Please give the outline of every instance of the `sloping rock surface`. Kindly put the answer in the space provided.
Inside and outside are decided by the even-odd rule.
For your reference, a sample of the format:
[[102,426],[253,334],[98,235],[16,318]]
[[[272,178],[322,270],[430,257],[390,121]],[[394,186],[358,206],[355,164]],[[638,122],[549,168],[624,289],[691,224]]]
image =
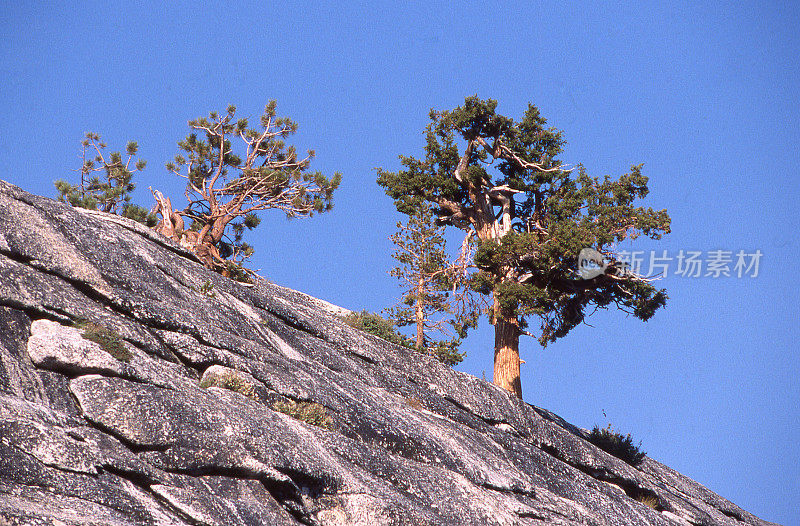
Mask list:
[[[587,443],[584,432],[543,409],[530,406],[483,381],[356,330],[341,322],[341,308],[262,280],[249,288],[206,270],[189,252],[139,225],[119,217],[77,209],[27,193],[0,180],[0,525],[250,525],[277,524],[360,525],[525,525],[529,524],[654,525],[759,525],[768,524],[649,457],[637,469]],[[273,409],[277,403],[319,403],[330,418],[328,428],[314,426]],[[78,320],[87,320],[120,337],[123,354],[85,338]]]

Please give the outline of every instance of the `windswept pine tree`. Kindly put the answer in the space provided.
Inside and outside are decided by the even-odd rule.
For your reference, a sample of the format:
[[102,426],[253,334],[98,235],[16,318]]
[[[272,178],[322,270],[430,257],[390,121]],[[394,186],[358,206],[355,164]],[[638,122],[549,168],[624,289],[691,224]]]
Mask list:
[[[450,111],[431,111],[423,157],[401,156],[402,171],[378,170],[378,182],[394,200],[398,211],[411,215],[428,202],[441,223],[465,231],[467,239],[464,245],[477,244],[474,263],[478,269],[469,280],[471,289],[490,298],[489,318],[495,329],[494,383],[521,397],[519,342],[520,335],[534,335],[543,346],[565,335],[584,320],[588,309],[615,306],[645,321],[667,302],[665,290],[657,290],[648,280],[625,270],[612,251],[615,244],[642,234],[657,240],[670,230],[670,219],[666,212],[634,205],[648,194],[647,180],[638,165],[617,179],[590,177],[581,165],[569,170],[557,158],[565,144],[561,132],[548,126],[536,107],[530,104],[519,122],[496,113],[497,101],[468,97],[463,106]],[[576,274],[578,254],[586,246],[598,250],[610,263],[604,272],[587,280]],[[530,316],[540,319],[537,335],[527,330]]]
[[[158,192],[153,192],[162,220],[157,227],[158,231],[193,249],[209,268],[228,268],[224,257],[248,257],[253,249],[241,240],[244,230],[256,227],[260,223],[255,211],[279,208],[288,217],[310,216],[332,209],[332,195],[342,179],[338,172],[330,178],[317,171],[308,170],[315,152],[310,150],[301,158],[294,147],[285,143],[299,128],[291,119],[277,116],[275,101],[270,101],[260,119],[258,127],[251,128],[246,118],[235,120],[236,108],[230,105],[224,114],[214,113],[188,122],[192,132],[178,144],[181,151],[167,167],[168,171],[185,179],[188,205],[183,211],[173,210],[171,201]],[[184,216],[192,221],[189,230],[184,229]],[[239,154],[233,145],[239,144]],[[233,237],[227,235],[232,229]]]
[[88,131],[81,143],[82,151],[82,164],[80,170],[80,183],[75,185],[63,180],[57,180],[54,184],[59,193],[58,199],[77,207],[118,214],[153,226],[157,219],[144,208],[131,202],[131,193],[135,188],[132,178],[134,173],[145,169],[146,161],[139,159],[134,160],[138,152],[138,144],[133,141],[127,142],[125,161],[119,151],[108,154],[104,152],[107,146],[98,134]]
[[[417,350],[431,355],[450,366],[462,361],[464,355],[458,352],[459,339],[456,335],[454,306],[451,301],[451,289],[457,268],[449,259],[443,234],[444,227],[436,225],[430,207],[423,205],[415,210],[405,224],[397,223],[398,231],[390,237],[396,248],[392,256],[398,263],[389,273],[400,280],[403,292],[399,306],[390,310],[390,315],[398,326],[414,325],[415,330],[414,345]],[[432,334],[446,339],[435,339]]]

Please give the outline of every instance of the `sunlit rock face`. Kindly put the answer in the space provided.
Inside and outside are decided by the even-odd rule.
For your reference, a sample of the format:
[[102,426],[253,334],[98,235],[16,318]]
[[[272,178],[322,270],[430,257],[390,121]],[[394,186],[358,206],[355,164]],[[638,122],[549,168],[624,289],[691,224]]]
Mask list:
[[[757,525],[766,523],[649,457],[635,468],[586,442],[586,432],[475,377],[448,368],[431,359],[357,331],[341,321],[342,308],[264,281],[248,287],[208,271],[187,250],[127,219],[68,207],[0,181],[0,525],[37,524],[96,525],[260,525],[303,524],[336,525],[519,525],[532,524],[653,525]],[[103,328],[101,338],[90,338],[80,322]]]

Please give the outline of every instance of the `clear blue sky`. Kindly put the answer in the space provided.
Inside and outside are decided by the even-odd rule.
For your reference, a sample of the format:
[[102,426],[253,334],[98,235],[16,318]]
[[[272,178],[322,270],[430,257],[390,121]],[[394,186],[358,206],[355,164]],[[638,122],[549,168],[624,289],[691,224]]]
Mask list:
[[[767,520],[800,525],[800,485],[798,325],[798,177],[800,133],[797,4],[777,2],[620,4],[525,2],[477,7],[452,2],[370,3],[331,6],[309,2],[225,2],[229,7],[207,7],[205,2],[19,2],[1,8],[0,177],[36,193],[54,197],[53,179],[74,177],[83,132],[98,131],[114,149],[135,138],[149,166],[138,178],[137,201],[150,207],[149,185],[182,202],[183,184],[163,168],[187,132],[186,121],[236,103],[243,115],[258,116],[269,98],[278,99],[278,111],[301,123],[295,144],[317,150],[316,169],[345,174],[332,213],[309,220],[286,221],[278,212],[267,213],[251,241],[258,249],[252,265],[272,280],[352,309],[380,310],[392,304],[400,291],[386,272],[391,267],[389,235],[399,217],[375,181],[374,167],[399,168],[397,154],[421,154],[428,109],[452,109],[470,94],[500,100],[499,112],[518,118],[528,102],[533,102],[569,142],[563,161],[584,163],[592,175],[618,175],[640,162],[651,179],[650,205],[670,211],[674,231],[659,244],[640,245],[642,249],[762,251],[758,278],[666,277],[669,305],[646,324],[617,312],[602,312],[566,338],[542,351],[532,339],[522,342],[524,398],[584,427],[609,424],[634,435],[651,455]],[[482,329],[464,343],[469,357],[459,368],[474,374],[491,376],[492,332]]]

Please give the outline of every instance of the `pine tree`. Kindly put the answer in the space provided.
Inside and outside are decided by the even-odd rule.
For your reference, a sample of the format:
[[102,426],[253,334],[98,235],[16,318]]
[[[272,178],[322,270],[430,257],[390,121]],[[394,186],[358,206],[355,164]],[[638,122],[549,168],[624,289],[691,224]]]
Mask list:
[[453,336],[449,341],[432,339],[429,335],[435,333],[446,336],[454,331],[447,331],[449,325],[453,325],[453,306],[450,301],[450,290],[455,267],[449,260],[446,250],[443,227],[434,225],[434,218],[429,207],[423,205],[410,215],[406,223],[397,223],[398,232],[389,237],[396,247],[392,257],[399,263],[389,273],[400,280],[403,291],[400,306],[390,310],[390,316],[398,326],[415,325],[414,345],[417,350],[432,355],[449,366],[463,361],[463,354],[458,352],[459,338]]
[[[113,152],[106,157],[104,151],[107,146],[96,133],[87,132],[82,143],[82,165],[80,169],[80,184],[73,185],[63,180],[57,180],[54,184],[59,193],[58,201],[70,203],[72,206],[118,214],[152,226],[157,219],[143,207],[131,203],[131,193],[135,188],[132,178],[135,172],[143,170],[146,166],[146,161],[140,159],[133,161],[138,152],[138,144],[133,141],[128,142],[126,149],[127,157],[124,162],[120,152]],[[100,172],[103,177],[94,174]]]
[[[567,170],[557,158],[565,144],[560,131],[547,127],[537,108],[530,104],[519,122],[496,113],[497,101],[468,97],[463,106],[450,111],[431,111],[426,133],[425,158],[399,157],[404,168],[398,172],[378,171],[378,180],[401,213],[410,214],[427,202],[443,223],[462,230],[478,244],[473,263],[479,270],[471,276],[470,288],[490,299],[489,318],[495,329],[494,383],[521,397],[519,336],[534,335],[543,346],[565,335],[585,319],[587,308],[615,306],[645,321],[667,302],[665,290],[658,290],[646,279],[625,270],[612,251],[617,244],[642,234],[656,240],[669,231],[670,221],[666,211],[634,206],[635,201],[648,195],[647,180],[638,165],[617,179],[590,177],[581,165]],[[586,280],[576,275],[578,254],[585,247],[594,247],[610,262],[605,272]],[[526,331],[531,315],[540,318],[539,334]]]
[[[287,146],[285,140],[297,131],[297,124],[288,118],[276,116],[276,101],[270,101],[260,119],[260,126],[252,129],[245,118],[234,120],[236,108],[230,105],[224,115],[213,111],[208,116],[188,121],[193,132],[177,144],[183,152],[166,166],[169,171],[187,180],[186,194],[190,204],[182,211],[173,210],[171,201],[154,190],[158,212],[163,217],[156,230],[193,249],[209,268],[229,268],[223,257],[249,257],[253,249],[241,240],[244,230],[256,227],[260,221],[255,212],[268,209],[280,209],[290,218],[329,211],[332,207],[332,194],[340,183],[341,175],[337,173],[329,179],[321,173],[308,171],[314,154],[311,150],[301,159],[293,146]],[[184,229],[184,216],[192,220],[189,230]],[[241,145],[241,155],[234,152],[234,143]],[[229,231],[234,235],[226,239]]]

